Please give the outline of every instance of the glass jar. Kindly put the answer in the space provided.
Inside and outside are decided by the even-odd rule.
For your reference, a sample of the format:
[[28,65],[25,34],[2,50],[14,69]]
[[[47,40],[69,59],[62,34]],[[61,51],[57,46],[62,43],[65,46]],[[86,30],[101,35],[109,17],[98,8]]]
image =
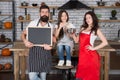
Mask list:
[[27,14],[26,16],[26,20],[30,20],[30,14]]

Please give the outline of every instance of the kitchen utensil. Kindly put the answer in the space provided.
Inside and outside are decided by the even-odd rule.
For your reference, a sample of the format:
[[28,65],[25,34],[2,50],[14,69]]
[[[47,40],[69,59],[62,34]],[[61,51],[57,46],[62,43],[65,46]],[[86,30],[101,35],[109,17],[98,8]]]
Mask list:
[[102,0],[101,1],[97,1],[97,5],[100,6],[105,6],[105,3],[107,2],[103,2]]
[[28,3],[24,1],[24,2],[21,3],[21,6],[28,6],[30,4]]
[[37,3],[33,3],[32,6],[34,6],[34,7],[38,5]]
[[24,20],[24,18],[21,14],[18,18],[20,20]]
[[116,2],[115,5],[116,6],[120,6],[120,2]]
[[67,29],[67,32],[70,34],[72,34],[76,32],[76,29],[72,28]]
[[27,14],[26,16],[26,20],[30,20],[30,14]]

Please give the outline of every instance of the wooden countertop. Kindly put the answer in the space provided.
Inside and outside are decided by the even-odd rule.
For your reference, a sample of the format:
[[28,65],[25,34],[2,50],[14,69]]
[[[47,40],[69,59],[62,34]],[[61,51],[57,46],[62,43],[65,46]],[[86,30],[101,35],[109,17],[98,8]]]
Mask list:
[[[21,79],[25,79],[25,57],[23,56],[28,56],[27,51],[30,50],[26,47],[25,46],[22,41],[15,41],[13,46],[10,50],[15,52],[14,55],[14,72],[15,78],[14,76],[15,80],[18,80],[19,78],[20,69],[19,71],[20,67],[20,63],[19,65],[20,59],[22,63],[21,74],[22,74]],[[120,42],[114,41],[108,41],[109,45],[105,47],[98,50],[99,53],[100,51],[100,56],[104,56],[104,62],[103,67],[104,65],[104,71],[102,73],[104,73],[104,75],[102,74],[101,77],[105,79],[103,80],[109,80],[109,75],[108,77],[109,73],[109,52],[112,51],[120,51]],[[73,52],[73,57],[77,57],[78,54],[74,54],[74,52],[77,53],[76,51],[78,51],[78,44],[75,44],[75,48]],[[97,45],[101,42],[99,41],[97,41],[96,40],[95,45]],[[21,60],[19,57],[20,55],[22,58]],[[23,64],[24,62],[24,66]]]
[[[120,42],[114,41],[109,40],[109,42],[108,40],[109,45],[105,47],[98,50],[99,51],[120,51]],[[9,50],[14,51],[22,51],[29,48],[25,47],[22,41],[17,41],[15,42],[14,43],[13,47]],[[98,39],[95,44],[96,45],[98,45],[100,42]],[[78,45],[77,43],[75,46],[75,50],[78,46]]]

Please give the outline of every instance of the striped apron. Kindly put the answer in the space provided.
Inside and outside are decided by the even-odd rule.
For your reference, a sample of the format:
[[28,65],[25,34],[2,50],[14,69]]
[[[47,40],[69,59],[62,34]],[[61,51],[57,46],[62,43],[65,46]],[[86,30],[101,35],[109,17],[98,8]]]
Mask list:
[[[51,56],[52,58],[51,54],[51,50],[45,50],[43,47],[35,46],[31,48],[30,47],[29,54],[29,64],[28,68],[29,72],[49,72],[51,69],[51,63],[52,65]],[[48,26],[49,28],[49,24],[48,22]],[[37,25],[38,27],[38,24]]]
[[49,72],[51,68],[51,51],[49,50],[45,50],[43,49],[45,48],[36,46],[31,48],[30,47],[29,54],[29,72]]

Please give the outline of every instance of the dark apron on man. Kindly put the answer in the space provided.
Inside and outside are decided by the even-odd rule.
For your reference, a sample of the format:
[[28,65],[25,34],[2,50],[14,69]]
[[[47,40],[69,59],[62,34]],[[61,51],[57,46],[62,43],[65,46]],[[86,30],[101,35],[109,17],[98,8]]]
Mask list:
[[[49,72],[51,69],[51,50],[45,50],[43,47],[35,46],[29,49],[29,72]],[[38,27],[39,22],[39,20],[37,25]],[[48,27],[50,27],[49,24],[48,22]]]

